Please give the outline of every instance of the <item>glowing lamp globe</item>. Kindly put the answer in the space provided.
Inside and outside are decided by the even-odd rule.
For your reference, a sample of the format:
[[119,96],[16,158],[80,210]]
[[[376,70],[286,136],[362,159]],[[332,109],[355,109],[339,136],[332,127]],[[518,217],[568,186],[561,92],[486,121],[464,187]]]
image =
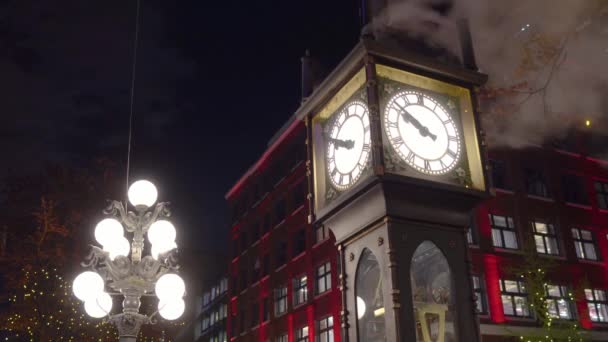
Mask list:
[[356,300],[357,302],[356,306],[357,310],[357,318],[360,319],[365,315],[366,310],[366,306],[364,301],[361,297],[357,296]]
[[167,252],[175,248],[177,248],[175,241],[171,241],[169,242],[164,242],[161,244],[153,244],[151,248],[151,254],[154,259],[157,260],[160,254]]
[[86,301],[84,305],[86,313],[90,316],[94,318],[101,318],[109,314],[112,308],[112,300],[109,294],[105,292],[101,292],[96,298],[92,298]]
[[156,188],[152,182],[145,180],[140,180],[135,182],[129,187],[128,192],[128,198],[130,203],[137,208],[146,208],[152,206],[156,202],[158,194]]
[[147,233],[148,235],[148,240],[154,245],[160,245],[175,241],[176,235],[176,229],[170,221],[166,220],[158,220],[153,223],[150,227]]
[[109,243],[105,245],[103,250],[109,252],[111,260],[113,260],[118,256],[128,256],[131,247],[129,241],[123,236],[117,239],[113,240]]
[[104,246],[109,243],[113,240],[124,236],[123,226],[119,221],[113,218],[107,218],[102,220],[96,225],[95,232],[95,238],[100,245]]
[[185,286],[184,281],[177,274],[169,273],[160,277],[156,283],[155,288],[156,295],[161,301],[167,302],[176,301],[184,296],[185,292]]
[[183,299],[179,298],[180,299],[174,299],[166,301],[163,300],[159,301],[158,310],[159,308],[159,313],[164,319],[169,320],[174,320],[180,317],[183,313],[185,309],[185,303]]
[[90,271],[85,271],[77,276],[74,280],[73,285],[73,291],[75,296],[82,301],[87,301],[96,298],[99,294],[103,292],[104,288],[104,281],[98,273]]

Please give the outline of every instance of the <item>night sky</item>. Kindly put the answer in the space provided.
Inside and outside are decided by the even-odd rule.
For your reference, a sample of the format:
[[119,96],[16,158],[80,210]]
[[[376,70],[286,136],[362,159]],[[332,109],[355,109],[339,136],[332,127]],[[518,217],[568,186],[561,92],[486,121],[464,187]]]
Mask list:
[[[131,166],[132,179],[146,177],[159,187],[160,200],[171,201],[180,245],[192,249],[221,252],[226,250],[228,229],[224,194],[263,152],[269,139],[297,109],[300,99],[300,57],[307,48],[328,72],[356,43],[359,33],[358,0],[264,1],[176,1],[142,0],[135,94],[135,110]],[[11,0],[0,2],[0,112],[3,119],[0,128],[0,149],[4,164],[0,171],[35,172],[45,160],[77,167],[86,164],[93,158],[105,155],[123,164],[126,158],[130,88],[136,0],[59,0],[53,1]]]

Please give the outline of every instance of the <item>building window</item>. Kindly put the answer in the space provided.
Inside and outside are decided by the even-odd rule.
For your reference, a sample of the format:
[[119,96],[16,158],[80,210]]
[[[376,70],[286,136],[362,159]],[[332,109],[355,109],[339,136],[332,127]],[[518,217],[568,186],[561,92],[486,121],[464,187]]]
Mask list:
[[505,189],[509,189],[511,188],[507,180],[507,171],[506,166],[504,161],[494,160],[490,160],[491,169],[491,173],[493,185],[494,188]]
[[220,317],[221,319],[225,319],[227,316],[227,304],[222,304],[220,308]]
[[268,296],[267,296],[263,298],[262,307],[262,317],[263,321],[268,321],[270,318],[270,302]]
[[305,205],[307,198],[307,185],[308,185],[305,179],[304,178],[294,189],[293,198],[294,208],[296,209],[303,205]]
[[255,326],[259,325],[259,308],[260,310],[259,303],[258,303],[255,302],[251,304],[251,327],[255,327]]
[[598,260],[598,257],[593,233],[591,231],[577,228],[572,228],[571,230],[577,256],[579,259],[590,260]]
[[241,252],[245,251],[248,247],[248,245],[247,232],[243,231],[241,231],[240,236],[240,241],[241,249],[240,247]]
[[286,215],[286,204],[285,197],[280,197],[282,198],[277,199],[274,205],[274,209],[275,225],[279,224],[285,219]]
[[589,203],[589,198],[585,186],[585,179],[581,176],[570,174],[566,174],[562,176],[562,187],[564,195],[564,200],[569,203],[588,205]]
[[267,212],[264,217],[262,224],[262,228],[263,234],[264,234],[270,231],[270,228],[272,224],[271,216],[271,212]]
[[478,276],[472,276],[473,289],[476,296],[476,308],[478,314],[483,315],[488,314],[488,309],[487,300],[486,296],[485,289],[482,279]]
[[584,289],[587,302],[590,317],[593,322],[608,322],[608,301],[606,295],[606,291],[602,290],[594,289]]
[[527,193],[530,195],[542,197],[549,197],[549,193],[546,180],[544,175],[541,170],[527,168],[524,170],[525,176]]
[[279,267],[285,264],[287,260],[287,242],[283,240],[284,241],[279,241],[276,246],[277,263],[277,267]]
[[557,239],[557,234],[555,228],[552,224],[548,224],[540,222],[532,222],[532,224],[536,249],[537,253],[552,255],[559,255],[559,249]]
[[259,240],[260,236],[260,225],[259,221],[254,221],[254,222],[250,227],[251,235],[252,237],[251,242],[252,244]]
[[317,268],[316,277],[316,293],[319,294],[323,293],[331,289],[331,266],[330,262],[326,262]]
[[306,229],[302,228],[295,234],[294,241],[294,247],[293,251],[294,257],[304,252],[306,248]]
[[286,285],[281,287],[275,289],[275,306],[274,310],[275,312],[275,316],[278,316],[284,314],[287,310],[287,289]]
[[269,265],[270,261],[269,256],[270,255],[266,254],[262,257],[262,276],[265,276],[269,274]]
[[293,300],[294,306],[302,304],[306,302],[308,298],[307,293],[308,293],[307,288],[307,275],[302,275],[293,279]]
[[325,225],[321,225],[315,228],[315,243],[319,243],[325,240],[329,237],[329,233],[328,229]]
[[333,327],[333,316],[329,316],[316,321],[316,342],[334,342]]
[[549,316],[553,318],[564,319],[573,319],[573,305],[568,291],[566,286],[550,285],[546,285],[546,300],[548,312]]
[[608,183],[604,182],[596,181],[595,183],[595,187],[598,204],[599,209],[608,209]]
[[296,330],[295,337],[295,342],[308,342],[308,326],[304,326],[304,327],[299,328]]
[[277,336],[275,341],[278,342],[288,342],[288,335],[285,333],[284,333]]
[[518,249],[518,244],[516,231],[513,222],[513,218],[506,216],[502,216],[490,214],[489,216],[492,229],[492,239],[494,247],[513,249]]
[[503,306],[504,314],[508,316],[523,317],[531,317],[528,302],[528,295],[524,283],[520,281],[510,280],[502,280],[501,278],[500,283],[501,297]]

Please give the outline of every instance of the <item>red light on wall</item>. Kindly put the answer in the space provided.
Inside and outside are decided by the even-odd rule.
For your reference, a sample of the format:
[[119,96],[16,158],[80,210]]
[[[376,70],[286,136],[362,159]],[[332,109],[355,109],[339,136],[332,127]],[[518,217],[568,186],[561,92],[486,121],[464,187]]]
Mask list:
[[488,301],[492,321],[496,323],[503,323],[506,322],[502,305],[502,301],[500,295],[500,289],[499,285],[500,275],[498,265],[498,257],[490,254],[485,254],[483,258],[485,271],[485,277]]

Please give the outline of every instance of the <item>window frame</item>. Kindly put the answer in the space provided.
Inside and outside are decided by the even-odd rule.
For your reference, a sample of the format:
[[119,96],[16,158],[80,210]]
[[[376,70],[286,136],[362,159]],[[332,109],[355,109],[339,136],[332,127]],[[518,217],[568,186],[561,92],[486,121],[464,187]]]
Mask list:
[[[274,289],[274,317],[278,317],[287,313],[288,309],[288,294],[287,285],[283,285]],[[283,308],[283,310],[280,309]]]
[[[589,313],[589,317],[592,322],[597,323],[608,323],[608,316],[604,317],[603,320],[594,320],[591,316],[591,310],[588,309],[592,306],[595,307],[596,312],[608,312],[608,291],[600,289],[594,288],[589,289],[584,289],[586,302],[587,302],[587,306]],[[596,292],[603,292],[603,300],[597,298]],[[588,291],[592,292],[591,293],[591,299],[589,298]],[[604,310],[600,310],[601,307],[604,307]]]
[[301,327],[296,329],[294,336],[294,342],[308,342],[309,338],[309,329],[307,325],[305,325]]
[[[598,249],[597,240],[593,231],[588,229],[584,229],[576,227],[572,227],[571,232],[576,255],[578,260],[593,261],[602,261],[599,252],[598,254]],[[595,254],[595,259],[588,258],[586,254],[587,254],[585,247],[585,245],[589,245],[593,247],[593,250]],[[591,236],[591,240],[584,239],[582,232],[588,232]],[[579,250],[583,254],[583,258],[579,254]],[[578,236],[574,236],[576,231]]]
[[[554,224],[541,221],[535,221],[531,221],[531,223],[535,245],[535,248],[537,253],[549,256],[560,256],[561,252],[559,236],[557,229]],[[556,249],[555,253],[549,253],[549,241],[554,239]],[[542,232],[538,230],[537,224],[545,225],[547,229],[547,233]],[[537,237],[541,238],[543,243],[543,251],[539,251],[539,247],[537,241]]]
[[[512,186],[509,181],[508,171],[507,164],[504,160],[490,158],[489,161],[491,169],[490,175],[492,181],[492,185],[494,189],[498,189],[510,191],[512,190]],[[502,182],[497,182],[496,181],[498,177],[496,171],[501,169],[502,173],[500,173]],[[502,183],[498,185],[497,183]]]
[[[530,309],[530,306],[528,293],[523,282],[519,280],[504,279],[500,278],[499,281],[500,294],[501,298],[501,302],[503,306],[503,311],[504,315],[509,317],[524,318],[532,318],[532,313]],[[517,305],[516,298],[523,298],[527,309],[527,315],[517,315]],[[517,292],[506,291],[505,281],[511,281],[517,283]],[[513,311],[513,314],[508,314],[505,309],[504,304],[504,297],[510,297],[510,300]]]
[[[492,234],[492,243],[493,247],[498,248],[512,250],[520,250],[519,236],[516,225],[514,223],[513,217],[505,215],[501,215],[489,213],[489,217],[491,230]],[[516,247],[514,248],[506,246],[505,239],[504,231],[514,232]],[[494,230],[500,230],[501,245],[499,246],[495,245],[494,236]],[[495,222],[495,217],[503,217],[505,220],[506,226],[498,226]]]
[[[586,206],[590,206],[590,199],[586,184],[586,178],[582,175],[571,173],[565,173],[561,175],[561,179],[562,193],[566,203],[571,204]],[[574,184],[577,187],[573,187]],[[576,179],[576,181],[572,180]]]
[[[598,209],[603,210],[608,210],[608,182],[603,180],[595,179],[594,182],[594,189],[596,196],[597,205]],[[602,199],[600,202],[600,198]]]
[[[317,266],[315,270],[315,294],[318,295],[325,293],[332,290],[332,274],[331,263],[328,259],[328,261],[322,263]],[[320,286],[321,282],[324,286],[324,288],[321,292]],[[321,269],[321,274],[320,272]]]
[[[471,278],[473,292],[475,293],[476,297],[476,309],[478,315],[483,316],[489,315],[489,309],[485,285],[485,279],[483,276],[474,274]],[[476,286],[475,278],[477,278],[477,283],[480,286]],[[481,310],[478,309],[481,305]]]
[[[330,234],[329,233],[329,228],[324,225],[320,225],[315,228],[315,244],[319,244],[329,239]],[[321,239],[318,238],[321,237]]]
[[[526,194],[530,196],[534,196],[544,198],[551,198],[551,193],[549,188],[547,179],[546,175],[544,171],[538,168],[528,167],[530,168],[524,168],[524,177]],[[536,191],[540,189],[542,191]]]
[[[548,310],[547,312],[549,316],[555,319],[570,320],[576,320],[576,310],[573,302],[570,297],[570,292],[567,286],[563,285],[549,284],[545,284],[545,296],[547,305],[552,305],[558,314],[553,316]],[[566,301],[569,317],[565,318],[560,316],[560,311],[558,301],[562,300]],[[560,294],[560,296],[554,296],[550,295],[549,290],[549,286],[557,287]],[[553,304],[549,304],[550,301]]]
[[292,294],[293,306],[296,307],[305,304],[308,300],[308,277],[305,273],[293,278],[292,283],[293,287],[292,288]]
[[[334,324],[332,315],[328,315],[319,319],[315,322],[316,326],[315,333],[315,342],[334,342]],[[322,330],[321,326],[324,321],[325,323],[325,328]]]

